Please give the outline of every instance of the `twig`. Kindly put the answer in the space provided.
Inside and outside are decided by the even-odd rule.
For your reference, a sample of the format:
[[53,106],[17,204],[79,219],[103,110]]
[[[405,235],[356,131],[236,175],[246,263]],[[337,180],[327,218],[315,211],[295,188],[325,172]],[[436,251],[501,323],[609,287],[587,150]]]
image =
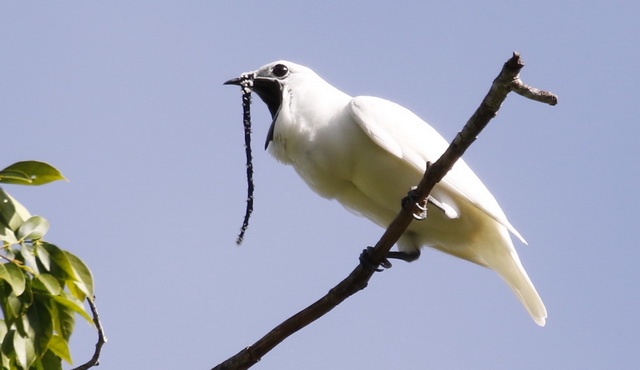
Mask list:
[[250,113],[251,95],[253,84],[253,74],[244,74],[241,80],[242,91],[243,119],[245,146],[246,165],[247,185],[247,196],[245,213],[241,229],[235,244],[239,245],[243,242],[244,236],[249,224],[250,217],[253,211],[254,194],[253,170],[251,140],[251,117]]
[[102,347],[107,341],[102,324],[100,320],[98,312],[94,301],[95,297],[91,298],[87,297],[87,301],[89,305],[92,312],[93,317],[93,321],[98,331],[98,341],[96,342],[95,349],[94,353],[91,359],[86,363],[80,366],[71,370],[86,370],[90,368],[95,366],[99,366],[99,359],[101,352]]
[[[429,165],[420,183],[415,191],[422,203],[426,200],[431,190],[446,174],[496,114],[509,92],[514,91],[525,97],[553,105],[557,104],[557,97],[551,93],[528,87],[521,82],[518,75],[524,64],[517,52],[504,65],[481,104],[441,157],[433,165]],[[247,369],[259,361],[262,357],[286,338],[330,311],[347,298],[366,287],[375,270],[358,265],[349,276],[328,292],[325,296],[279,325],[255,343],[213,368],[213,370]],[[386,257],[389,251],[413,220],[412,212],[419,210],[406,210],[402,207],[400,212],[389,226],[369,255],[371,264],[378,266]]]
[[554,106],[558,103],[558,97],[552,93],[540,90],[529,86],[525,84],[518,78],[514,80],[511,86],[511,91],[515,92],[520,95],[533,100],[544,103]]

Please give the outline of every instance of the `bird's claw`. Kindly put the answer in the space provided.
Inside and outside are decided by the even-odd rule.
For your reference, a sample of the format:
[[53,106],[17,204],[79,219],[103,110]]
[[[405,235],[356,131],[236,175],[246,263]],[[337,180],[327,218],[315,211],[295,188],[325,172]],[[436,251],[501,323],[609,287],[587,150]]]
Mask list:
[[[403,198],[402,203],[403,208],[410,211],[415,220],[421,221],[427,218],[427,202],[417,202],[418,195],[416,189],[418,188],[415,186],[413,186],[408,193],[407,197]],[[419,212],[413,212],[413,206],[418,208]]]
[[371,261],[371,252],[374,248],[370,246],[364,249],[359,258],[360,263],[364,268],[378,272],[381,272],[392,267],[392,265],[386,257],[377,265]]

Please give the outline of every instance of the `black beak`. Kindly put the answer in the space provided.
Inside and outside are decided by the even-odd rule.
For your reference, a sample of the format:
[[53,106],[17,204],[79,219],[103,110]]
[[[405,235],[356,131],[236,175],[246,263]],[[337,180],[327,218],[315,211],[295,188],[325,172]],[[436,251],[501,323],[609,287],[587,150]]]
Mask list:
[[[277,81],[273,79],[257,77],[253,79],[253,89],[266,104],[272,116],[272,122],[268,132],[265,144],[265,150],[269,144],[273,139],[275,123],[282,103],[282,85]],[[242,86],[243,78],[239,77],[227,81],[222,85],[235,85]]]
[[241,84],[241,78],[237,77],[239,78],[234,78],[229,80],[223,83],[225,84],[222,85],[236,85],[240,86]]

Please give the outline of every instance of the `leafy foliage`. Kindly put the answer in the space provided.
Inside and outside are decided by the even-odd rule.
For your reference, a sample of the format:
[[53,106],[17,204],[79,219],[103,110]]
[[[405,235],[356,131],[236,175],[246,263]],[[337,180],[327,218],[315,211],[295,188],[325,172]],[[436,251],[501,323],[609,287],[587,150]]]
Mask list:
[[[82,260],[70,253],[43,239],[49,229],[49,222],[41,216],[32,216],[26,208],[0,187],[0,306],[3,316],[0,320],[0,359],[2,368],[19,369],[44,369],[49,370],[62,369],[62,360],[72,363],[69,340],[74,329],[76,313],[93,324],[92,316],[86,310],[83,303],[85,299],[93,299],[94,284],[91,272]],[[65,178],[57,169],[43,162],[27,161],[17,163],[0,171],[0,183],[31,185],[40,185]]]

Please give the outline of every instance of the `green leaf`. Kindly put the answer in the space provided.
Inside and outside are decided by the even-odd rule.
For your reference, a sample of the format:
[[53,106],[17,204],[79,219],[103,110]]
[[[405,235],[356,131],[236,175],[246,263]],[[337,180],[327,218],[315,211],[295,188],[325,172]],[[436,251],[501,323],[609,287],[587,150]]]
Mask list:
[[45,352],[48,346],[50,340],[53,334],[53,327],[51,311],[47,302],[50,298],[46,298],[40,297],[39,299],[35,299],[33,304],[29,308],[26,316],[34,333],[32,339],[34,342],[34,347],[37,355],[42,356]]
[[68,307],[63,304],[61,304],[54,299],[52,303],[52,321],[54,325],[54,330],[64,338],[68,341],[72,334],[75,327],[75,311]]
[[4,320],[0,320],[0,365],[2,369],[11,369],[11,362],[10,357],[13,352],[13,336],[16,331],[9,332],[6,322]]
[[1,359],[1,363],[2,369],[11,369],[12,367],[11,359],[4,353],[2,353],[0,359]]
[[68,362],[68,363],[72,363],[72,360],[70,351],[68,341],[61,337],[57,335],[53,335],[49,343],[49,348],[54,354]]
[[59,294],[62,288],[58,280],[50,274],[42,273],[43,274],[36,275],[33,281],[33,288],[36,289],[48,292],[49,294],[54,296]]
[[46,249],[42,247],[43,246],[39,243],[35,243],[35,252],[37,259],[47,271],[51,271],[51,259],[49,254]]
[[11,287],[16,296],[20,296],[24,292],[26,280],[25,276],[23,272],[16,264],[8,262],[0,264],[0,278],[8,283]]
[[54,276],[67,281],[69,289],[78,299],[83,300],[87,297],[93,297],[93,278],[91,273],[87,266],[77,257],[71,253],[60,249],[56,246],[46,242],[42,242],[41,245],[43,249],[47,251],[52,260],[68,277],[62,275],[54,269],[49,270]]
[[25,266],[29,268],[32,273],[36,275],[40,273],[40,268],[36,261],[34,252],[35,248],[33,245],[23,244],[21,250],[15,250],[18,258],[24,261]]
[[77,279],[76,284],[79,289],[88,297],[93,297],[94,293],[94,282],[93,277],[91,272],[84,262],[76,256],[71,253],[67,251],[63,252],[67,255],[67,257],[75,271]]
[[87,296],[78,286],[77,282],[73,280],[69,280],[68,282],[67,280],[67,288],[70,293],[77,299],[80,301],[84,301],[87,297]]
[[26,308],[22,301],[11,291],[7,296],[3,297],[5,301],[3,302],[5,318],[8,323],[13,323],[23,315],[26,309]]
[[31,215],[27,209],[21,204],[1,188],[0,189],[0,223],[11,230],[16,231],[25,220],[29,219]]
[[18,162],[0,171],[0,182],[12,184],[33,185],[40,185],[59,180],[67,180],[58,169],[46,163],[37,161],[21,161],[23,162]]
[[3,339],[7,333],[8,332],[8,328],[6,323],[5,321],[0,319],[0,343],[2,343]]
[[6,338],[9,331],[6,323],[4,320],[0,320],[0,344],[1,342],[0,348],[1,356],[0,365],[2,369],[6,369],[10,368],[10,361],[8,356],[4,353],[3,348],[6,344],[4,343],[8,342],[13,343],[13,339],[11,338],[7,341],[4,340],[10,338]]
[[0,344],[0,348],[3,354],[5,354],[12,357],[16,356],[12,356],[14,351],[13,350],[13,339],[17,332],[13,329],[8,331],[4,337],[2,342]]
[[50,224],[46,219],[40,216],[32,216],[23,223],[22,224],[17,231],[17,236],[20,241],[27,240],[40,239],[48,232]]
[[62,370],[62,365],[61,358],[52,351],[48,350],[41,359],[41,365],[40,369],[45,370]]
[[2,221],[0,221],[0,241],[2,241],[9,245],[18,243],[18,239],[15,237],[15,233],[10,229],[4,225]]
[[89,322],[93,325],[93,321],[92,317],[85,309],[82,303],[79,302],[74,299],[71,299],[61,295],[52,297],[54,301],[70,309],[79,314],[83,317]]
[[34,362],[36,358],[36,354],[34,345],[33,338],[28,336],[24,337],[16,332],[13,338],[13,343],[14,349],[16,356],[17,361],[25,370]]
[[56,265],[61,269],[63,273],[61,273],[52,268],[51,267],[50,272],[56,277],[62,280],[76,280],[76,273],[66,253],[53,244],[45,242],[39,244],[42,248],[42,249],[46,251],[52,262]]
[[9,179],[13,180],[17,183],[29,183],[32,181],[31,180],[27,174],[19,171],[5,170],[7,169],[0,171],[0,182],[2,182],[6,183],[8,178]]

